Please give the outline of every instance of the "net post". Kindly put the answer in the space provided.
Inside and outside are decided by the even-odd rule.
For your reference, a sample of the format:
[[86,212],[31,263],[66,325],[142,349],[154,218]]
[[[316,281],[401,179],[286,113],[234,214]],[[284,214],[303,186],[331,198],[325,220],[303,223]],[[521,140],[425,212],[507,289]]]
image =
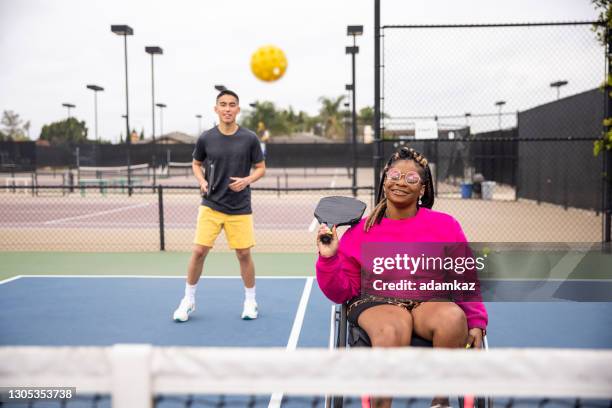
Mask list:
[[113,408],[131,408],[136,407],[149,408],[153,408],[151,368],[152,346],[147,344],[117,344],[112,347],[110,351],[110,359],[112,366],[112,378],[111,395]]

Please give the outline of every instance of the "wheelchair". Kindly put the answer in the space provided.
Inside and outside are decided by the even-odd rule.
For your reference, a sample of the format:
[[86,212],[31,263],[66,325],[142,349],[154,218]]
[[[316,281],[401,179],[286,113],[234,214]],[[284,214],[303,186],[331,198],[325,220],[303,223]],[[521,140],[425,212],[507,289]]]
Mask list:
[[[330,327],[332,330],[329,347],[334,348],[357,347],[371,347],[371,343],[369,337],[365,331],[359,327],[349,322],[347,318],[348,306],[346,302],[345,304],[332,306]],[[348,400],[341,396],[327,396],[325,402],[325,408],[342,408]],[[411,341],[411,347],[433,347],[433,343],[413,333]],[[473,404],[474,408],[493,408],[493,402],[491,398],[475,397]],[[459,408],[464,408],[464,398],[460,396],[457,399]],[[486,335],[483,340],[483,348],[488,350],[488,345]],[[353,404],[347,404],[355,407],[354,401]],[[411,406],[409,401],[408,406]]]

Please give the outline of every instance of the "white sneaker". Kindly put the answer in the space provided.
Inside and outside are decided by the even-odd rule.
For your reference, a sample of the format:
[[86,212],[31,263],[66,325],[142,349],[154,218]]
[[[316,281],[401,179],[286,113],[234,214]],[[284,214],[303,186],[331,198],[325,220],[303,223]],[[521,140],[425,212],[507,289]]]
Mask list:
[[252,320],[257,318],[258,316],[258,310],[257,303],[254,301],[247,301],[245,300],[241,317],[244,320]]
[[189,318],[190,314],[195,311],[195,301],[190,300],[186,298],[183,298],[180,303],[179,307],[175,311],[173,316],[173,320],[177,322],[186,322]]

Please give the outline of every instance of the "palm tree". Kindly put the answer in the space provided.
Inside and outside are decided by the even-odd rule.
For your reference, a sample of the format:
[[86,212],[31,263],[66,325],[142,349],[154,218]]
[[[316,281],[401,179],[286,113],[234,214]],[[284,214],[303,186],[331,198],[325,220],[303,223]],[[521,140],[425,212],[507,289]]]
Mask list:
[[320,117],[324,125],[324,135],[333,138],[344,138],[344,127],[342,122],[343,112],[339,109],[345,97],[344,95],[335,98],[322,97],[318,98],[322,105],[320,112]]

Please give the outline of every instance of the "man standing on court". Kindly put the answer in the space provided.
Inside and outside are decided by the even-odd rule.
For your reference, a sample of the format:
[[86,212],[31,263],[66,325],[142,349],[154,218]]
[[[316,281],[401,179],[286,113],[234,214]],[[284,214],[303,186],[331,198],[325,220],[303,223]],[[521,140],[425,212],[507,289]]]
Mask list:
[[238,95],[230,90],[223,90],[217,95],[215,109],[220,124],[205,132],[198,138],[193,155],[192,170],[199,184],[202,195],[202,201],[199,211],[193,250],[189,263],[185,290],[185,294],[173,316],[176,322],[186,322],[195,308],[195,296],[197,284],[203,270],[204,260],[211,249],[219,233],[223,229],[230,247],[235,250],[240,266],[241,275],[245,288],[245,299],[241,317],[246,320],[257,319],[258,311],[255,295],[255,271],[250,249],[255,244],[251,202],[251,193],[249,185],[265,175],[265,164],[258,138],[255,133],[238,125],[235,120],[240,111]]

